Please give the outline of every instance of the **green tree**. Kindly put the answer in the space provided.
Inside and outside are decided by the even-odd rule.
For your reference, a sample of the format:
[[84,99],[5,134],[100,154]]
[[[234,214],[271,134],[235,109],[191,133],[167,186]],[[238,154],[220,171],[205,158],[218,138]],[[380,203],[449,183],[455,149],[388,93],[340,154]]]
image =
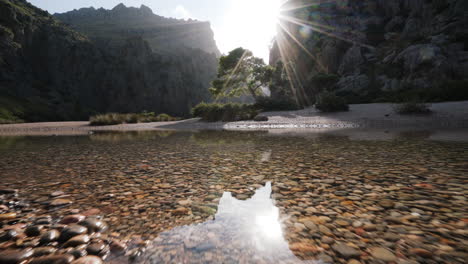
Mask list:
[[269,85],[273,71],[271,67],[265,65],[263,59],[255,57],[251,51],[242,48],[238,48],[233,50],[227,55],[220,58],[217,78],[212,83],[210,91],[215,98],[234,97],[238,97],[244,95],[250,95],[256,99],[262,94],[262,87],[265,87]]

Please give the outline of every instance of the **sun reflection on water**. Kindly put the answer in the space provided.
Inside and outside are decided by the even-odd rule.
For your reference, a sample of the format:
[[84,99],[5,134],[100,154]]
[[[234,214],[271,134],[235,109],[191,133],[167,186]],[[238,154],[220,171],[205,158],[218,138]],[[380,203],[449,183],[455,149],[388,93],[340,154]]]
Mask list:
[[296,257],[290,249],[287,241],[284,236],[279,210],[274,204],[274,200],[270,198],[273,190],[269,181],[265,186],[259,188],[251,198],[246,200],[239,200],[233,197],[230,192],[225,192],[220,200],[215,219],[199,224],[178,227],[163,233],[154,241],[143,258],[141,263],[222,263],[236,261],[232,263],[320,263],[315,261],[303,261]]

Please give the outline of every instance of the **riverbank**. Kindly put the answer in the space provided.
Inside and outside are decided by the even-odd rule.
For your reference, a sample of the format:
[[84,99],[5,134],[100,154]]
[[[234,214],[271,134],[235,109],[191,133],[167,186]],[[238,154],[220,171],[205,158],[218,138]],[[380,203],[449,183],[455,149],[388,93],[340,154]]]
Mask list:
[[135,131],[158,130],[252,130],[279,129],[330,129],[353,128],[414,128],[418,129],[425,128],[468,128],[468,101],[454,102],[435,103],[431,105],[433,113],[429,115],[400,115],[395,112],[392,104],[384,103],[350,105],[350,112],[326,113],[318,112],[314,107],[296,111],[266,112],[260,115],[269,117],[267,122],[246,121],[234,122],[220,122],[212,123],[202,122],[197,118],[171,122],[165,122],[130,124],[126,124],[107,126],[90,126],[88,122],[56,122],[13,124],[0,125],[0,135],[82,135],[92,133],[96,131]]

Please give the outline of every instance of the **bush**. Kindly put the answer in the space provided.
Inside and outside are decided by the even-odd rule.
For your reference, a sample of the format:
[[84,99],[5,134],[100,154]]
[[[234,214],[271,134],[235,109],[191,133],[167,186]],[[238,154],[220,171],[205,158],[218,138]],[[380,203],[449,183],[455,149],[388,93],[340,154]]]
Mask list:
[[399,114],[407,115],[408,114],[428,114],[432,113],[432,112],[429,105],[421,102],[413,101],[408,101],[394,106],[394,110]]
[[196,117],[200,117],[203,121],[212,122],[222,121],[227,122],[232,121],[251,120],[258,114],[258,110],[256,109],[254,105],[243,104],[233,103],[222,104],[214,103],[209,104],[205,103],[200,103],[192,109],[192,115]]
[[261,110],[262,111],[283,111],[294,110],[298,110],[299,108],[295,102],[287,98],[281,99],[274,99],[270,97],[265,97],[263,96],[256,99],[255,107]]
[[323,112],[334,112],[345,111],[349,111],[349,106],[344,98],[336,96],[334,93],[328,92],[323,92],[319,94],[318,94],[316,98],[316,103],[315,107],[319,110]]
[[126,124],[139,123],[157,122],[174,121],[181,120],[171,116],[167,114],[161,114],[156,116],[154,112],[144,112],[142,113],[137,113],[125,114],[113,113],[103,114],[97,115],[90,117],[90,125],[94,126],[109,125],[114,125],[128,123]]

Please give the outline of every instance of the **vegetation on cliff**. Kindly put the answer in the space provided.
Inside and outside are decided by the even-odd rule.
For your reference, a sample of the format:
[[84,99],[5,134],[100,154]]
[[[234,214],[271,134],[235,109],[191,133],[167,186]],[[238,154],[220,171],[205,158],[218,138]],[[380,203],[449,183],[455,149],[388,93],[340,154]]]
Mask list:
[[[75,31],[44,11],[37,8],[23,0],[0,0],[0,47],[0,96],[9,100],[10,104],[2,104],[2,118],[12,122],[16,120],[35,121],[84,120],[97,113],[124,112],[135,113],[147,110],[159,113],[166,113],[177,116],[188,116],[191,108],[200,102],[212,100],[208,89],[211,81],[216,76],[217,62],[216,54],[206,52],[201,49],[182,47],[175,53],[153,51],[148,41],[142,37],[129,36],[110,48],[100,46],[96,40]],[[146,13],[135,13],[136,18]]]

